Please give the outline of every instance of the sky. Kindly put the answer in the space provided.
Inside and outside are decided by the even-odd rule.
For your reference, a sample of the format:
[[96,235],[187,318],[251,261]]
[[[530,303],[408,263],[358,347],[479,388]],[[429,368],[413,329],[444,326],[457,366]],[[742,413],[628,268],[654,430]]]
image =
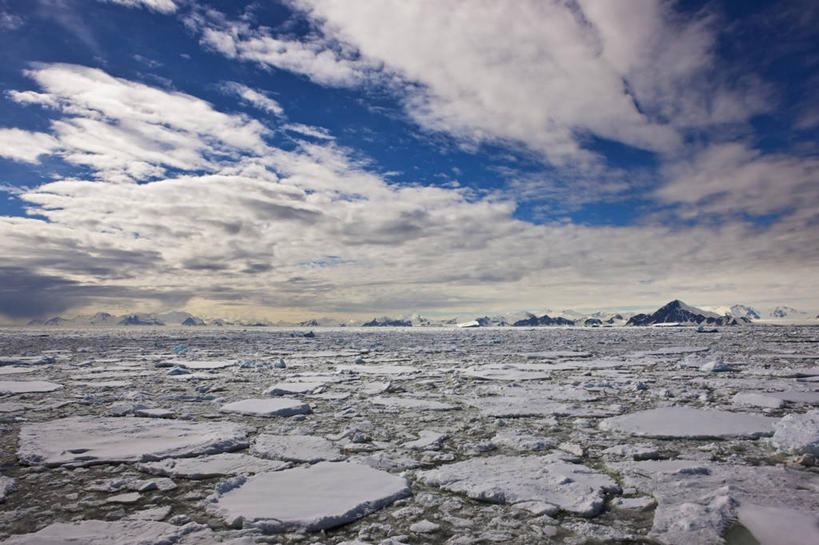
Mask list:
[[270,320],[420,314],[435,316],[569,308],[577,310],[653,309],[676,297],[699,306],[747,304],[764,309],[780,305],[819,310],[819,10],[816,1],[515,0],[283,0],[0,0],[0,320],[8,322],[105,310],[112,313],[187,310],[201,316]]

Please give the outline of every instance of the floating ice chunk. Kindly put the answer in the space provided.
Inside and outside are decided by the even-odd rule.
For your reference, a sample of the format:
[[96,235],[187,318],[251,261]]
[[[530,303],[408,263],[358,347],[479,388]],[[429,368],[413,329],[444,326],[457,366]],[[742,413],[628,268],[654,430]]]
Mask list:
[[142,496],[137,492],[131,492],[117,495],[109,497],[105,500],[108,503],[121,503],[125,504],[136,503]]
[[600,422],[599,427],[604,430],[625,432],[633,435],[665,439],[676,438],[703,439],[708,438],[755,438],[772,434],[777,419],[755,415],[698,409],[680,406],[672,406],[640,411],[606,419]]
[[563,351],[551,351],[533,352],[522,354],[528,359],[548,359],[571,358],[588,358],[592,356],[591,352],[579,351],[561,350]]
[[784,406],[784,400],[778,398],[771,395],[751,392],[742,392],[734,395],[732,399],[733,403],[740,406],[768,408],[778,409]]
[[678,355],[705,352],[709,350],[709,347],[685,346],[679,347],[667,347],[645,352],[645,354],[659,356]]
[[213,370],[236,366],[238,362],[226,360],[187,360],[181,359],[179,360],[173,360],[169,362],[175,365],[187,369],[198,370]]
[[423,482],[452,492],[461,493],[475,499],[497,503],[512,504],[523,502],[539,501],[553,504],[570,513],[589,517],[597,515],[603,508],[606,493],[620,491],[617,483],[607,475],[595,471],[583,465],[568,463],[557,455],[518,457],[501,455],[497,456],[474,458],[418,473],[418,478]]
[[0,413],[13,412],[21,411],[27,409],[28,406],[26,404],[14,402],[4,402],[0,404]]
[[175,367],[166,373],[169,376],[176,376],[189,375],[192,373],[189,370],[181,367]]
[[712,358],[699,366],[698,370],[705,372],[728,372],[734,370],[734,368],[722,361],[716,358]]
[[31,367],[19,367],[13,366],[11,367],[0,367],[0,376],[5,375],[30,373],[36,371],[36,369]]
[[15,479],[8,477],[4,476],[0,476],[0,503],[5,501],[6,496],[15,488]]
[[496,446],[500,447],[504,447],[521,452],[549,450],[555,447],[555,441],[530,434],[519,433],[511,430],[505,430],[498,433],[492,438],[491,443]]
[[141,416],[155,418],[170,418],[173,416],[173,412],[171,410],[159,408],[142,408],[134,410],[137,416]]
[[738,520],[754,537],[762,545],[814,545],[819,542],[819,518],[815,513],[799,511],[789,508],[756,505],[744,502],[737,511]]
[[419,439],[402,444],[403,448],[422,450],[439,450],[442,442],[448,437],[447,434],[438,432],[431,430],[422,430],[419,434]]
[[166,545],[174,544],[181,545],[201,545],[217,543],[228,545],[250,545],[254,543],[250,537],[226,541],[219,539],[217,534],[205,526],[194,523],[179,526],[164,522],[136,519],[124,519],[117,521],[88,520],[68,523],[54,523],[34,533],[12,536],[2,543],[6,545]]
[[336,372],[352,372],[362,374],[386,375],[391,376],[412,375],[421,372],[418,368],[402,365],[360,365],[340,365],[336,366]]
[[627,510],[646,511],[652,508],[656,503],[655,498],[648,496],[640,496],[642,497],[630,498],[616,498],[611,501],[611,505],[616,508]]
[[484,380],[503,380],[510,381],[533,380],[545,380],[550,379],[553,375],[552,369],[545,369],[542,367],[536,370],[521,369],[520,367],[511,365],[484,365],[482,366],[475,366],[459,370],[460,374],[467,377]]
[[659,458],[659,450],[651,444],[624,444],[614,446],[606,449],[602,452],[605,457],[610,458],[614,457],[621,458],[629,458],[635,460],[649,460]]
[[254,439],[251,445],[251,453],[270,459],[297,462],[304,462],[313,463],[326,460],[335,461],[342,459],[341,452],[329,441],[321,437],[305,435],[285,435],[261,434]]
[[410,495],[410,489],[406,479],[363,465],[345,462],[322,462],[315,465],[256,475],[248,478],[239,477],[230,481],[223,481],[209,500],[207,508],[233,526],[256,527],[271,533],[302,529],[307,530],[320,530],[342,525],[380,509],[398,499]]
[[469,404],[478,408],[485,416],[513,418],[520,417],[530,417],[560,415],[585,416],[608,416],[617,412],[613,406],[604,406],[582,405],[557,402],[547,399],[524,394],[516,396],[498,396],[484,397],[468,400]]
[[388,397],[377,396],[369,399],[372,403],[393,410],[419,410],[446,411],[458,409],[456,406],[433,400],[422,399],[407,397],[392,396]]
[[300,414],[308,414],[312,411],[309,405],[298,400],[282,398],[263,398],[261,399],[248,399],[234,402],[224,405],[220,409],[221,412],[232,413],[255,416],[290,416]]
[[409,469],[414,469],[420,467],[420,462],[411,457],[400,454],[385,451],[381,451],[360,459],[359,461],[377,469],[396,471],[401,471]]
[[788,391],[784,392],[776,392],[769,394],[772,396],[787,402],[796,403],[802,403],[814,405],[819,405],[819,391]]
[[213,453],[233,450],[247,446],[246,436],[250,429],[246,426],[229,422],[196,422],[181,420],[128,417],[97,417],[81,416],[54,420],[48,422],[24,424],[19,433],[18,457],[23,464],[40,464],[51,466],[66,464],[83,465],[117,462],[130,462]]
[[57,390],[63,387],[62,385],[45,381],[0,381],[0,394],[9,394],[32,393],[49,392]]
[[312,393],[326,386],[326,382],[279,382],[264,391],[264,395],[272,396],[297,395]]
[[189,458],[170,458],[158,461],[140,463],[136,464],[136,468],[141,471],[152,474],[178,478],[195,479],[204,479],[221,476],[228,476],[259,473],[269,471],[276,471],[288,467],[289,464],[279,461],[267,460],[239,453],[224,453],[214,455]]
[[409,528],[412,532],[416,533],[427,534],[437,532],[441,526],[428,520],[422,520],[412,524]]
[[812,454],[819,457],[819,410],[814,410],[804,414],[790,414],[781,419],[776,425],[772,443],[777,449],[794,454]]

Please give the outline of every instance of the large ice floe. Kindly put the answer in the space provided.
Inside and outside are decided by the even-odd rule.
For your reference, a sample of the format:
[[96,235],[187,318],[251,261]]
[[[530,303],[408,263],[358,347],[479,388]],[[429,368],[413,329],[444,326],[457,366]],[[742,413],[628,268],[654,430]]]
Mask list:
[[249,429],[244,425],[228,422],[202,422],[134,417],[96,417],[77,416],[39,423],[25,424],[20,428],[18,458],[22,463],[52,466],[64,464],[83,465],[118,462],[132,462],[222,452],[246,447],[248,443],[246,439]]
[[418,477],[422,482],[454,492],[461,493],[478,500],[529,507],[534,504],[550,504],[567,512],[587,517],[597,515],[603,508],[606,494],[619,491],[619,485],[610,477],[581,464],[570,463],[560,455],[553,454],[544,456],[528,456],[516,457],[500,455],[474,458],[418,473]]
[[207,508],[233,527],[255,527],[271,533],[302,529],[309,530],[327,529],[344,524],[377,510],[411,493],[406,479],[365,465],[345,462],[322,462],[311,466],[258,474],[249,478],[239,477],[220,483],[208,500]]
[[262,459],[244,454],[231,452],[188,458],[171,458],[150,462],[144,462],[136,464],[136,468],[147,473],[177,478],[199,479],[257,473],[277,470],[289,467],[287,463],[279,461]]
[[671,406],[636,412],[606,419],[600,422],[600,429],[623,432],[638,436],[661,438],[678,438],[697,439],[720,438],[754,438],[773,434],[776,419],[757,415],[700,409],[682,406]]
[[284,398],[263,398],[259,399],[246,399],[226,404],[221,407],[220,411],[226,413],[234,413],[251,416],[289,416],[301,414],[307,414],[311,412],[310,406],[303,402],[297,400]]
[[95,520],[86,520],[69,523],[55,523],[33,533],[14,536],[4,541],[4,545],[188,545],[205,545],[211,543],[221,543],[225,545],[252,545],[254,540],[247,538],[222,540],[207,527],[192,522],[182,527],[164,522],[137,520],[107,521]]
[[55,391],[63,387],[62,385],[46,381],[32,381],[0,381],[0,394],[42,393]]

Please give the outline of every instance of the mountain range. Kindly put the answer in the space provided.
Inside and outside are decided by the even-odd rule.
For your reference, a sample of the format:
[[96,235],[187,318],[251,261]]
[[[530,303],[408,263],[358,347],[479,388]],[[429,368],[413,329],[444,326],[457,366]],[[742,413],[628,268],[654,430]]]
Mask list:
[[562,326],[606,327],[619,326],[648,326],[662,324],[691,324],[721,326],[743,324],[759,321],[776,323],[809,322],[813,321],[810,314],[787,306],[777,306],[763,317],[763,313],[752,307],[740,304],[729,307],[708,307],[708,310],[692,306],[675,299],[651,313],[634,314],[623,312],[605,312],[601,311],[585,314],[571,310],[555,311],[548,310],[542,313],[518,312],[489,316],[434,319],[415,314],[394,317],[384,316],[365,321],[330,318],[316,318],[300,322],[232,321],[217,318],[209,319],[198,317],[183,311],[173,311],[161,313],[136,313],[117,316],[106,312],[65,318],[58,316],[43,320],[31,320],[28,325],[33,326],[80,327],[143,326],[207,326],[211,327],[230,326],[326,327],[527,327]]

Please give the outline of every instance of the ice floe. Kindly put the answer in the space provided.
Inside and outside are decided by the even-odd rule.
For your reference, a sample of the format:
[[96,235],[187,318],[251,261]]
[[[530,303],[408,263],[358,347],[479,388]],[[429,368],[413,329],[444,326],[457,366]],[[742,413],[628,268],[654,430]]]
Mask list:
[[230,451],[247,446],[246,436],[249,430],[246,426],[229,422],[197,422],[181,420],[128,417],[98,417],[76,416],[39,423],[25,424],[20,428],[18,458],[24,464],[40,464],[50,466],[66,464],[85,465],[116,462],[129,462]]
[[819,457],[819,410],[814,410],[804,414],[790,414],[781,419],[777,424],[771,442],[776,448],[791,454],[811,454]]
[[566,512],[588,517],[598,515],[603,507],[606,494],[619,491],[619,485],[610,477],[580,464],[569,463],[559,455],[517,457],[498,455],[494,456],[473,458],[427,471],[418,472],[417,476],[422,482],[484,501],[507,504],[516,504],[524,502],[542,502],[555,505]]
[[62,385],[46,381],[0,381],[0,394],[42,393],[55,391],[61,389]]
[[260,399],[246,399],[226,404],[221,407],[220,411],[226,413],[233,413],[252,416],[263,416],[267,417],[280,416],[289,416],[303,414],[308,414],[312,411],[309,405],[298,400],[283,398],[264,398]]
[[320,530],[342,525],[373,512],[411,493],[406,479],[364,465],[345,462],[321,462],[311,466],[258,474],[251,477],[237,477],[219,484],[214,494],[208,498],[207,508],[233,527],[256,527],[270,533],[301,529],[308,530]]
[[342,457],[341,452],[328,440],[321,437],[306,435],[279,435],[263,433],[255,437],[251,445],[251,453],[268,459],[288,461],[313,463],[321,461],[339,461]]
[[749,414],[700,409],[682,406],[670,406],[635,412],[606,419],[600,422],[599,427],[604,430],[624,432],[633,435],[668,439],[673,438],[704,439],[711,438],[753,438],[771,435],[778,419]]

